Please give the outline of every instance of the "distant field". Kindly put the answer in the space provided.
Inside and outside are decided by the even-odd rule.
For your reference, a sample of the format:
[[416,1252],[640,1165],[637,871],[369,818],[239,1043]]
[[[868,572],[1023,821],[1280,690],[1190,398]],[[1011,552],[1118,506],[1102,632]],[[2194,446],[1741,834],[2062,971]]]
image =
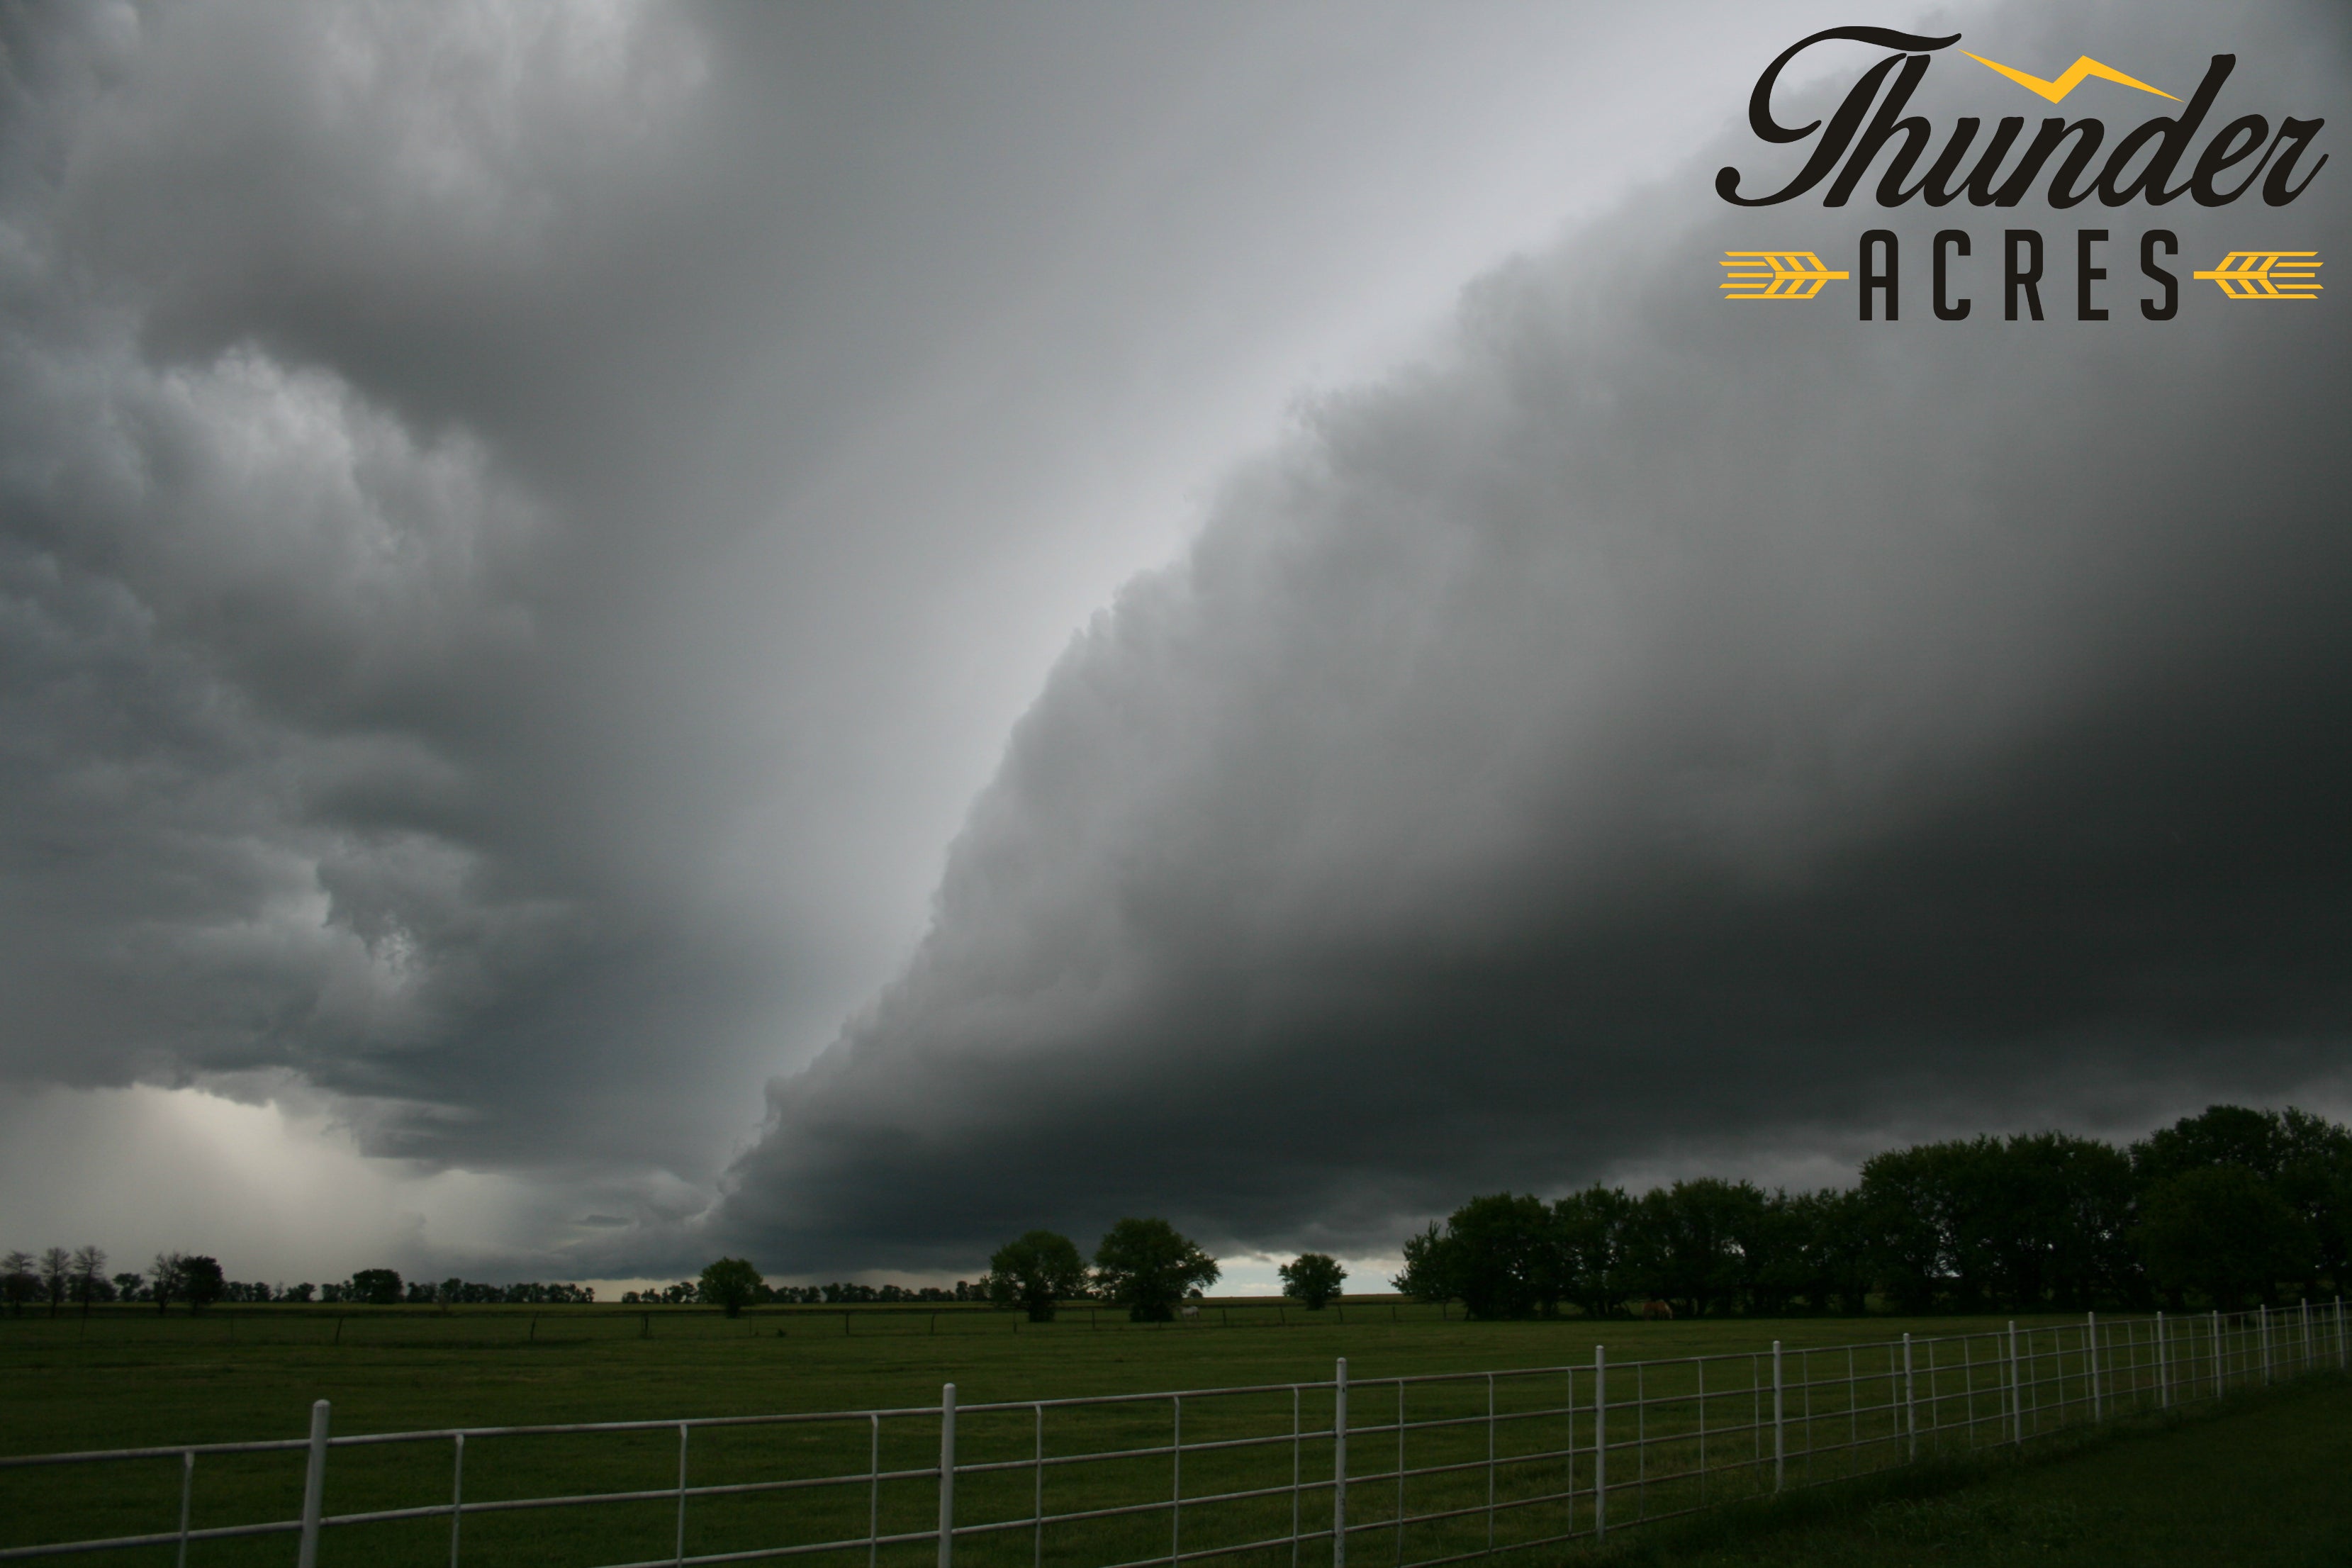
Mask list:
[[[1325,1380],[1343,1354],[1354,1378],[1589,1364],[1597,1341],[1617,1363],[1894,1339],[1903,1331],[1946,1336],[1993,1326],[1991,1320],[1825,1319],[1471,1323],[1426,1308],[1368,1301],[1321,1313],[1213,1305],[1192,1322],[1143,1327],[1077,1308],[1046,1328],[984,1309],[783,1309],[729,1319],[701,1308],[249,1308],[165,1316],[131,1309],[80,1317],[0,1319],[0,1376],[9,1395],[0,1445],[14,1453],[300,1436],[312,1399],[331,1400],[335,1433],[935,1405],[942,1382],[956,1382],[962,1404]],[[166,1530],[176,1519],[177,1464],[142,1460],[110,1472],[0,1472],[0,1546],[74,1534]],[[676,1439],[659,1432],[616,1436],[491,1440],[467,1459],[468,1500],[676,1484]],[[467,1563],[583,1563],[667,1554],[675,1514],[650,1502],[468,1521]],[[697,1440],[695,1482],[865,1468],[864,1424],[821,1454],[815,1428],[745,1428]],[[447,1500],[446,1451],[342,1450],[330,1472],[330,1512]],[[299,1456],[208,1459],[195,1491],[197,1526],[299,1511]],[[447,1562],[446,1522],[326,1537],[326,1563]],[[775,1509],[824,1511],[815,1493],[739,1507],[697,1505],[689,1552],[777,1538]],[[882,1468],[915,1469],[935,1458],[936,1421],[910,1419],[882,1436]],[[922,1529],[931,1485],[913,1480],[882,1489],[883,1529]],[[1026,1456],[1028,1416],[974,1421],[969,1453]],[[198,1544],[195,1563],[281,1563],[291,1555],[284,1542]],[[975,1481],[971,1505],[1005,1519],[1026,1514],[1026,1479],[1006,1475],[993,1502]],[[980,1567],[1030,1563],[1027,1542],[1004,1538],[958,1554]],[[1200,1419],[1287,1423],[1286,1393]],[[1164,1459],[1087,1485],[1165,1489]],[[1166,1442],[1165,1412],[1135,1417],[1135,1445]],[[918,1568],[929,1548],[881,1552],[877,1568]],[[1328,1393],[1303,1405],[1305,1430],[1328,1429]],[[1147,1558],[1166,1542],[1142,1521],[1129,1554]],[[1187,1460],[1188,1492],[1213,1480],[1213,1459]],[[1307,1449],[1303,1474],[1328,1474],[1328,1443]],[[826,1533],[862,1534],[866,1511],[857,1506]],[[1080,1568],[1046,1549],[1045,1568]],[[1187,1442],[1216,1434],[1187,1421]]]

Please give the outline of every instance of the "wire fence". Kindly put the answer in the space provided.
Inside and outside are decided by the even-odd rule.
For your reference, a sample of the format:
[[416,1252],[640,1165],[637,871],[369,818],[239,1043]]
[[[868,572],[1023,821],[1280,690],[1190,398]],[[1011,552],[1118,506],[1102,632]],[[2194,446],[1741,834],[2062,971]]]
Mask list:
[[[373,1563],[565,1562],[629,1568],[822,1558],[843,1568],[1131,1568],[1224,1558],[1249,1568],[1417,1568],[1581,1540],[1726,1503],[2225,1396],[2236,1391],[2352,1363],[2342,1300],[2316,1308],[2084,1321],[1978,1333],[1612,1363],[1598,1345],[1590,1364],[1350,1380],[1344,1357],[1328,1381],[960,1405],[951,1383],[935,1405],[830,1413],[332,1435],[329,1402],[315,1403],[308,1437],[0,1458],[0,1480],[41,1487],[48,1516],[77,1497],[102,1533],[0,1546],[0,1562],[108,1552],[138,1562],[285,1562],[315,1568],[321,1555]],[[215,1519],[274,1494],[288,1504],[276,1517]],[[140,1512],[163,1528],[108,1528]],[[341,1512],[326,1508],[331,1463]]]
[[1361,1299],[1310,1312],[1293,1300],[1246,1299],[1200,1303],[1171,1323],[1131,1323],[1125,1310],[1092,1301],[1064,1302],[1055,1321],[1031,1322],[1024,1312],[977,1302],[773,1304],[747,1308],[735,1316],[702,1305],[593,1303],[397,1305],[285,1303],[215,1303],[196,1313],[162,1313],[150,1304],[108,1303],[29,1322],[45,1334],[96,1345],[183,1344],[209,1336],[226,1345],[362,1348],[482,1347],[515,1343],[707,1340],[738,1337],[1065,1337],[1079,1334],[1319,1328],[1460,1321],[1463,1314],[1449,1304]]

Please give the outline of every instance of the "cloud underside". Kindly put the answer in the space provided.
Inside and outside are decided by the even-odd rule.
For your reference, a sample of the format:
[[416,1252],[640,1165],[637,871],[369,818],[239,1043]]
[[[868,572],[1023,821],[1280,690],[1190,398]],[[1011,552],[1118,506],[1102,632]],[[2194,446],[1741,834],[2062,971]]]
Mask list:
[[[1227,1244],[1378,1246],[1400,1221],[1496,1186],[1557,1188],[1679,1148],[2049,1121],[2114,1128],[2209,1095],[2272,1098],[2338,1082],[2352,1056],[2352,633],[2343,313],[2185,296],[2175,321],[2140,319],[2139,228],[2178,229],[2181,283],[2262,222],[2327,254],[2343,232],[2340,199],[2273,212],[1895,214],[1908,283],[1902,321],[1863,326],[1843,285],[1811,305],[1721,303],[1715,259],[1766,237],[1758,219],[1706,202],[1697,176],[1471,289],[1448,345],[1423,368],[1307,411],[1292,437],[1229,486],[1185,560],[1134,584],[1067,651],[954,848],[928,940],[904,974],[810,1070],[772,1085],[766,1137],[738,1166],[726,1221],[778,1256],[940,1261],[1036,1224],[1086,1235],[1124,1213],[1161,1212]],[[2053,260],[2042,323],[1999,321],[2000,229],[2040,226]],[[1972,321],[1936,322],[1924,296],[1930,235],[1973,229]],[[2106,226],[2106,323],[2074,321],[2074,229]],[[1812,210],[1774,227],[1841,253],[1885,215]]]

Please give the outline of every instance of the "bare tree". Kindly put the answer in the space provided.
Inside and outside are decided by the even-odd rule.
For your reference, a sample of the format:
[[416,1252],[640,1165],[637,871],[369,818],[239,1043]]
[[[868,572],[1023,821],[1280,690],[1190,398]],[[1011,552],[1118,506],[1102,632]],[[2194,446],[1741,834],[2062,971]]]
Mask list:
[[41,1254],[38,1268],[41,1288],[48,1301],[50,1317],[57,1316],[61,1308],[73,1276],[71,1255],[63,1247],[50,1247]]
[[110,1290],[106,1273],[108,1259],[105,1251],[93,1244],[79,1248],[73,1255],[74,1292],[87,1316],[93,1302]]
[[152,1283],[154,1297],[160,1313],[165,1310],[171,1299],[181,1291],[185,1261],[183,1253],[157,1253],[148,1270],[148,1278]]

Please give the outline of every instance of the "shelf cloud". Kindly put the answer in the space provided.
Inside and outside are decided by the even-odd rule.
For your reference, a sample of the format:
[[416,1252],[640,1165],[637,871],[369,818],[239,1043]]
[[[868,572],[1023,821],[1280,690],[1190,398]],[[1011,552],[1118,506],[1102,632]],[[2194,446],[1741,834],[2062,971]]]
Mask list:
[[[1290,437],[1229,483],[1184,557],[1130,584],[1063,656],[954,845],[920,952],[821,1059],[771,1086],[769,1131],[736,1167],[723,1219],[777,1252],[844,1256],[882,1236],[910,1263],[965,1255],[974,1238],[1053,1223],[1081,1236],[1127,1212],[1160,1211],[1227,1243],[1370,1249],[1475,1190],[1565,1187],[1680,1148],[1798,1146],[1882,1131],[2047,1123],[2121,1128],[2196,1097],[2340,1091],[2352,1019],[2352,841],[2340,805],[2352,784],[2352,536],[2344,529],[2347,338],[2337,310],[2229,303],[2207,282],[2163,323],[2135,308],[2161,291],[2132,266],[2140,227],[2177,229],[2185,275],[2259,233],[2331,257],[2346,237],[2345,201],[2322,188],[2289,210],[1850,209],[1759,218],[1715,200],[1714,167],[1770,156],[1741,132],[1554,248],[1500,268],[1466,289],[1448,341],[1422,364],[1306,409]],[[2340,26],[2198,10],[2154,29],[2144,9],[2099,17],[2171,82],[2234,46],[2246,102],[2335,117],[2347,79]],[[1899,321],[1858,322],[1850,291],[1809,303],[1721,302],[1712,276],[1727,249],[1854,238],[1892,218],[1911,290]],[[2071,271],[2045,322],[1999,319],[2001,233],[2038,226],[2070,257],[2076,227],[2112,229],[2108,321],[2074,321]],[[1974,227],[1974,320],[1938,321],[1924,296],[1930,237],[1944,226]],[[2067,59],[2095,20],[1988,22],[2012,58]],[[1990,78],[1943,88],[1973,106]]]

